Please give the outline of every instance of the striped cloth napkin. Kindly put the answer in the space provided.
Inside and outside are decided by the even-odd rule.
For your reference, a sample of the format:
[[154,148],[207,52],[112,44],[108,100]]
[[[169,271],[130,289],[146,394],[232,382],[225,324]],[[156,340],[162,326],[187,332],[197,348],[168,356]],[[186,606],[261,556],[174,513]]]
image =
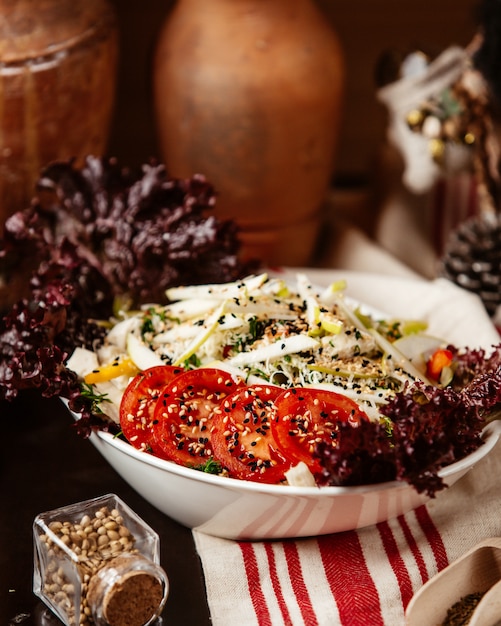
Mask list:
[[[426,504],[400,517],[358,530],[312,538],[280,541],[244,542],[221,539],[192,530],[204,573],[208,600],[213,626],[398,626],[405,624],[404,612],[412,596],[427,580],[481,540],[501,535],[500,492],[498,477],[501,473],[501,441],[494,449],[457,483]],[[426,315],[431,311],[438,311],[432,333],[443,337],[442,330],[454,328],[464,338],[465,320],[478,321],[471,330],[480,344],[486,346],[497,342],[496,330],[485,322],[485,312],[476,298],[466,297],[451,284],[441,279],[431,282],[415,278],[414,274],[387,255],[385,269],[395,268],[394,277],[373,274],[367,291],[367,277],[356,273],[381,268],[381,250],[369,245],[355,232],[350,241],[357,243],[356,263],[348,263],[348,270],[356,270],[348,279],[357,296],[380,310],[391,310],[396,315]],[[323,270],[308,273],[312,281],[322,284],[327,280]],[[448,303],[446,316],[439,314],[444,300]],[[452,301],[455,317],[449,312]]]
[[239,542],[217,538],[193,531],[204,572],[209,605],[213,626],[396,626],[405,624],[404,611],[412,596],[428,579],[483,539],[501,535],[500,490],[498,478],[501,473],[501,442],[455,485],[435,499],[404,516],[363,529],[309,539],[262,542]]

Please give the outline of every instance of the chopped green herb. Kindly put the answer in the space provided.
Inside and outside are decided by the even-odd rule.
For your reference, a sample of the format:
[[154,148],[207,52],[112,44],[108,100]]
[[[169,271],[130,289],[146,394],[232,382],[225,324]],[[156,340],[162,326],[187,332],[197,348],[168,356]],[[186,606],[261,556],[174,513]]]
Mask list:
[[260,320],[255,316],[249,319],[249,329],[252,339],[256,340],[263,336],[266,327],[266,323],[262,320]]
[[152,316],[144,316],[143,321],[141,328],[141,333],[143,336],[149,333],[154,333],[155,330]]
[[198,356],[194,353],[189,358],[184,361],[184,365],[185,369],[193,369],[201,366],[201,362]]
[[252,375],[257,376],[265,380],[269,381],[269,374],[268,374],[262,370],[257,368],[250,368],[249,371],[249,376]]
[[194,469],[202,472],[216,475],[222,473],[222,466],[220,462],[215,459],[211,457],[206,462],[192,467]]
[[97,392],[94,386],[86,383],[82,383],[81,388],[81,394],[84,398],[88,399],[91,403],[91,412],[98,414],[102,414],[103,412],[100,407],[101,402],[110,402],[110,401],[106,394]]

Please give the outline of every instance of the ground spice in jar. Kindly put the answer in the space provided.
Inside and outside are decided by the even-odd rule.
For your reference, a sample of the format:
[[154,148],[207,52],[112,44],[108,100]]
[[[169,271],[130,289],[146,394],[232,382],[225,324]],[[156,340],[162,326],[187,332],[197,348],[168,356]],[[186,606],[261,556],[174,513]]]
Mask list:
[[485,593],[486,592],[473,592],[463,597],[457,602],[455,603],[448,609],[446,617],[441,626],[465,626],[469,623],[474,611]]
[[[45,528],[45,532],[35,535],[35,544],[37,548],[37,562],[35,591],[56,613],[69,626],[106,626],[143,626],[158,615],[167,597],[168,581],[164,571],[151,558],[151,554],[145,555],[138,550],[135,536],[125,523],[123,514],[116,508],[102,506],[92,514],[84,514],[78,522],[58,518],[47,522],[46,526],[34,524],[37,530]],[[137,532],[148,532],[148,528],[137,518],[131,522]],[[151,550],[151,542],[145,541]]]
[[[156,575],[148,569],[147,564],[139,562],[141,569],[131,569],[131,562],[130,555],[114,558],[90,580],[88,589],[87,598],[89,606],[99,606],[103,617],[109,626],[141,626],[149,622],[161,604],[164,593],[163,585]],[[136,559],[132,566],[136,564]]]

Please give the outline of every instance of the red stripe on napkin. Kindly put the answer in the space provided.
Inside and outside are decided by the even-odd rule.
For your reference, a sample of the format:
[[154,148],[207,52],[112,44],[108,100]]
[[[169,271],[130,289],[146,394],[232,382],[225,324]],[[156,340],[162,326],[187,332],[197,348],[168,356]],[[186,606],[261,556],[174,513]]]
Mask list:
[[398,520],[403,532],[404,536],[416,562],[422,583],[426,582],[428,578],[428,574],[424,558],[406,520],[405,516],[400,516]]
[[368,569],[358,534],[355,530],[334,535],[322,536],[317,539],[327,580],[338,608],[341,624],[348,626],[384,626],[378,592]]
[[380,522],[377,527],[383,543],[384,548],[398,584],[403,607],[406,607],[412,597],[413,593],[412,584],[408,570],[400,553],[398,546],[388,522]]
[[253,546],[251,543],[240,542],[239,546],[242,553],[247,581],[248,588],[259,626],[273,626],[269,610],[261,586],[257,561]]
[[423,505],[415,510],[415,516],[428,541],[433,553],[436,564],[439,572],[440,571],[445,568],[449,563],[445,546],[441,536],[430,515],[425,505]]
[[275,554],[271,543],[265,542],[264,546],[270,571],[270,576],[272,585],[285,626],[293,626],[293,624],[285,601],[276,565]]
[[283,543],[284,552],[287,562],[288,570],[293,590],[304,621],[307,626],[317,626],[318,624],[311,601],[310,595],[306,586],[304,579],[300,561],[296,543],[292,541]]

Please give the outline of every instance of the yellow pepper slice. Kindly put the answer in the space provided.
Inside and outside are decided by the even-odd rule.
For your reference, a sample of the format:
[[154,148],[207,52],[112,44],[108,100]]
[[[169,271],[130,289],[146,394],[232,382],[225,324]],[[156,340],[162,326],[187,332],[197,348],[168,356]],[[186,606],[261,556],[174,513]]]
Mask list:
[[111,380],[120,376],[134,376],[140,371],[130,358],[122,358],[118,357],[110,363],[104,365],[88,373],[84,378],[85,384],[94,384]]

